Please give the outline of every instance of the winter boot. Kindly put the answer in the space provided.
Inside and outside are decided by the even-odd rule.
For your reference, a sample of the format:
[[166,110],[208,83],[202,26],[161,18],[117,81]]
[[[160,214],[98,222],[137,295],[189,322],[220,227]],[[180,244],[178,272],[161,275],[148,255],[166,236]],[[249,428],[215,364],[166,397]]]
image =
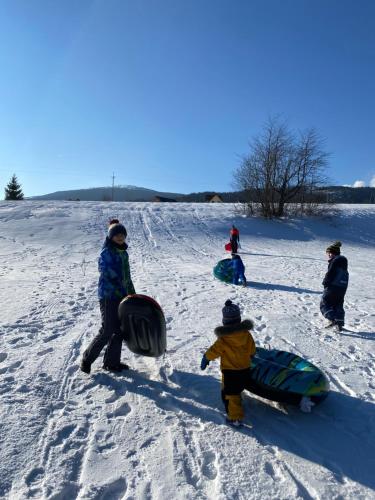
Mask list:
[[80,369],[85,373],[90,374],[91,368],[91,367],[90,363],[86,362],[87,361],[82,360],[80,364]]
[[241,420],[232,420],[228,418],[226,418],[226,423],[231,426],[234,427],[238,428],[242,427],[243,424]]
[[115,372],[119,372],[124,371],[129,369],[129,367],[127,364],[123,363],[120,362],[118,365],[114,366],[103,365],[103,368],[108,371]]
[[326,328],[326,329],[334,327],[336,324],[334,320],[329,320],[327,324],[326,324],[324,328]]

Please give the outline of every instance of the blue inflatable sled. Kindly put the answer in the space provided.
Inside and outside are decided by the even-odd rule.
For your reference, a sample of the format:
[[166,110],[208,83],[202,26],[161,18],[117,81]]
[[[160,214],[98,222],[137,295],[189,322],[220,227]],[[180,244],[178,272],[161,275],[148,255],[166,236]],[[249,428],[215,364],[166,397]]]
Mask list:
[[213,273],[216,278],[226,283],[232,283],[233,281],[233,270],[232,259],[228,258],[226,259],[220,260],[216,265],[213,270]]
[[325,374],[318,368],[308,361],[292,353],[274,349],[270,350],[258,347],[252,360],[251,373],[252,384],[249,388],[250,391],[264,398],[279,402],[287,403],[300,406],[303,411],[310,411],[312,406],[321,402],[327,397],[330,389],[328,380]]
[[166,352],[166,325],[163,312],[159,304],[153,299],[145,295],[137,294],[127,296],[120,304],[118,311],[124,340],[129,350],[136,354],[151,357],[160,357]]

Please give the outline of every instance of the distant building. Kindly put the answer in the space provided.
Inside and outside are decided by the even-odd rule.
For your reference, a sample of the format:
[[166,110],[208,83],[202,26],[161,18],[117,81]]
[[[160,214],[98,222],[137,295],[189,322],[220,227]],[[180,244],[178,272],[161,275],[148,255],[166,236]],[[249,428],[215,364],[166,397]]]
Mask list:
[[223,200],[221,196],[215,193],[216,194],[206,195],[206,202],[213,203],[223,203]]
[[155,196],[152,201],[155,202],[177,202],[177,200],[165,197],[159,196]]

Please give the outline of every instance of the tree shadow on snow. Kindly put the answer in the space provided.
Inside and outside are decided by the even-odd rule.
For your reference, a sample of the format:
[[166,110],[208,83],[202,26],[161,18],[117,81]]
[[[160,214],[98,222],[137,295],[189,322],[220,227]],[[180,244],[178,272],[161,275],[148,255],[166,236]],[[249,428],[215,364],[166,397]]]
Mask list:
[[278,284],[266,283],[251,281],[247,281],[247,287],[253,288],[261,290],[276,290],[289,292],[296,293],[300,293],[321,294],[323,291],[317,291],[304,288],[295,287],[284,285]]
[[375,442],[374,435],[375,405],[351,396],[332,391],[326,400],[321,405],[314,408],[310,414],[304,414],[298,408],[289,406],[283,411],[277,403],[259,399],[248,392],[248,410],[253,427],[252,432],[262,445],[273,446],[320,465],[331,472],[339,483],[344,483],[346,477],[369,488],[375,488]]

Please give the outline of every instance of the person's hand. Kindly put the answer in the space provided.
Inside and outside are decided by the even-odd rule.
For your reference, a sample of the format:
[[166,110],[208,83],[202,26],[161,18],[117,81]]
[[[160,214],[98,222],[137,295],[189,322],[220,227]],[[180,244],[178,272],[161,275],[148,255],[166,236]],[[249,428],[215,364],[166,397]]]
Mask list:
[[210,362],[206,357],[204,354],[201,361],[200,369],[201,367],[201,370],[205,370],[207,366],[208,366]]

